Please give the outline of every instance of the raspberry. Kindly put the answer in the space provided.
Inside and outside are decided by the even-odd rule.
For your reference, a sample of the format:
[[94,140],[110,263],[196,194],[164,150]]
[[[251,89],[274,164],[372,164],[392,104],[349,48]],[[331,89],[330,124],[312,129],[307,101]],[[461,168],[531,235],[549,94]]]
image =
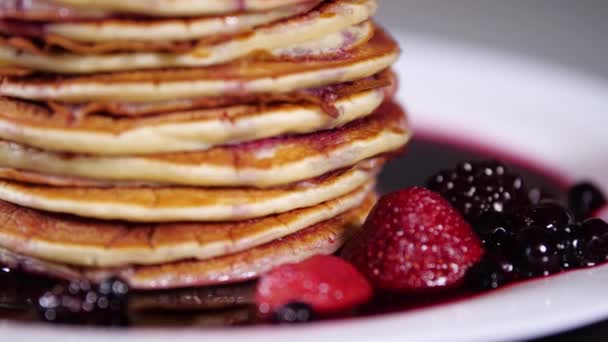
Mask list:
[[348,243],[343,252],[344,257],[351,262],[370,279],[373,285],[382,290],[401,292],[410,292],[455,286],[461,282],[467,270],[481,259],[483,252],[482,245],[469,225],[458,211],[446,200],[438,194],[427,189],[416,187],[389,194],[381,198],[366,221],[363,231]]
[[286,264],[274,269],[262,276],[257,285],[255,297],[259,312],[263,315],[276,314],[279,309],[293,302],[309,305],[316,314],[331,314],[350,310],[369,300],[373,294],[373,289],[365,278],[351,264],[340,258],[333,256],[315,256],[296,264]]

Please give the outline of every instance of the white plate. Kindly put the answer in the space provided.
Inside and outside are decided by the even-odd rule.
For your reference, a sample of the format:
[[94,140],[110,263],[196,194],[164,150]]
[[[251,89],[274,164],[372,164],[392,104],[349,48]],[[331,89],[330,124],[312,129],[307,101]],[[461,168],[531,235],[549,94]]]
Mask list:
[[[590,177],[608,190],[608,140],[604,132],[608,126],[608,84],[602,81],[536,62],[469,47],[396,34],[401,38],[405,53],[397,67],[403,84],[399,96],[411,111],[415,127],[490,145],[528,159],[537,160],[571,179]],[[151,330],[111,331],[0,323],[0,341],[172,341],[252,341],[277,342],[362,340],[429,341],[480,341],[528,338],[573,328],[608,317],[608,302],[605,298],[608,279],[608,266],[577,271],[513,286],[469,300],[404,313],[283,328],[273,327],[236,328],[212,330]]]

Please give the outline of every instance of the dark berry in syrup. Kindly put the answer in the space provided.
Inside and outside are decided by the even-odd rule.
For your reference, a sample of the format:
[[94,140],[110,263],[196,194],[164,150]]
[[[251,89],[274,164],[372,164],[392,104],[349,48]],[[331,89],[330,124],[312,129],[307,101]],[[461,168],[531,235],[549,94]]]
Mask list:
[[314,315],[313,310],[311,306],[307,304],[298,302],[292,302],[281,307],[276,311],[274,315],[274,319],[276,323],[282,323],[291,324],[304,323],[308,322],[312,320]]
[[19,281],[18,277],[15,272],[8,268],[4,268],[0,267],[0,309],[27,309],[27,302],[26,298],[22,297],[19,290]]
[[477,291],[481,291],[495,289],[515,279],[515,268],[513,264],[505,258],[493,255],[485,256],[482,261],[468,270],[465,279],[466,284],[469,288]]
[[569,269],[576,268],[581,266],[581,259],[576,249],[579,244],[580,224],[571,224],[560,228],[560,229],[555,232],[557,241],[557,245],[556,246],[561,259],[561,263],[562,269]]
[[589,219],[580,225],[580,230],[578,234],[578,239],[575,243],[575,248],[576,254],[580,260],[582,266],[594,266],[607,260],[608,260],[608,224],[604,221],[600,219]]
[[508,169],[505,165],[497,161],[484,161],[480,162],[463,162],[453,170],[442,171],[429,178],[427,185],[430,189],[439,192],[447,199],[474,225],[482,213],[490,211],[499,212],[511,212],[516,208],[529,203],[528,192],[524,184],[522,177]]
[[594,212],[606,205],[606,197],[596,186],[588,182],[582,182],[572,187],[568,193],[568,204],[578,220],[583,220],[592,216]]
[[567,209],[555,202],[543,202],[539,204],[530,206],[522,210],[519,214],[514,216],[518,219],[517,225],[518,224],[523,227],[533,226],[532,225],[544,227],[553,231],[563,230],[567,226],[574,223],[573,217]]
[[37,302],[37,310],[43,321],[67,324],[79,324],[113,326],[122,326],[127,324],[125,309],[128,290],[127,286],[119,280],[114,279],[103,282],[97,289],[90,282],[78,280],[67,283],[59,283],[40,297]]
[[529,226],[518,232],[516,240],[516,263],[522,277],[545,276],[557,272],[561,270],[561,256],[557,247],[558,242],[556,234],[553,231],[541,226]]
[[514,236],[515,230],[510,215],[507,214],[490,211],[481,214],[473,228],[481,239],[487,250],[498,253],[512,249],[514,242]]

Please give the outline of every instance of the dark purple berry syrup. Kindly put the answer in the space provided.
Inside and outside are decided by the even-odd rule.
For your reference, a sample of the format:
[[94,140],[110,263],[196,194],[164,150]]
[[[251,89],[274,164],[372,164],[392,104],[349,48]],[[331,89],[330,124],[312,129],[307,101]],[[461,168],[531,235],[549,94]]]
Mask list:
[[[65,292],[69,298],[80,299],[93,310],[83,323],[89,325],[107,325],[136,327],[189,326],[207,327],[212,326],[245,325],[262,323],[256,316],[253,302],[254,283],[240,284],[211,288],[187,289],[139,293],[131,292],[125,299],[124,310],[116,314],[121,319],[108,321],[108,309],[98,310],[100,293],[90,295],[85,291],[69,293],[70,285],[59,285],[59,293],[55,281],[0,268],[0,320],[39,321],[44,319],[46,311],[41,312],[40,299],[45,298],[48,303],[49,292],[55,288],[58,301]],[[430,176],[441,170],[452,168],[463,160],[476,161],[490,158],[499,159],[524,178],[529,186],[535,188],[539,196],[557,199],[564,203],[573,199],[567,193],[567,180],[530,163],[503,155],[482,147],[468,147],[442,138],[418,136],[409,145],[405,155],[390,163],[381,176],[380,191],[387,192],[397,190],[405,187],[425,184]],[[483,289],[467,286],[450,291],[434,292],[423,295],[409,296],[386,294],[377,294],[374,300],[347,317],[374,315],[411,310],[465,299],[485,293],[490,288],[512,284],[524,280],[508,281],[504,260],[498,258],[483,261],[475,272],[486,275],[500,269],[499,274],[480,284]],[[589,194],[595,195],[592,189],[581,187],[573,195],[583,198],[579,211],[585,210],[588,205],[602,202]],[[281,314],[288,321],[305,321],[301,312],[306,313],[305,307],[294,307]],[[82,320],[70,322],[63,318],[60,323],[82,324]],[[531,230],[532,242],[543,237],[538,237]],[[51,316],[61,313],[66,315],[65,311],[51,312]],[[591,225],[585,229],[592,230],[596,228]],[[505,241],[494,241],[498,246]],[[95,301],[85,302],[92,296]]]

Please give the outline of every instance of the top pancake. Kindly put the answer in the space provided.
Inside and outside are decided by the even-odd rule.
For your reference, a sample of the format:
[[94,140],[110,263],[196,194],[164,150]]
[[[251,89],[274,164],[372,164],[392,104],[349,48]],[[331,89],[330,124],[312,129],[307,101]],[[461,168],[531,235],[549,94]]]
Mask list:
[[318,87],[361,79],[375,74],[389,67],[397,59],[399,52],[398,44],[388,35],[379,29],[370,41],[349,52],[331,59],[311,59],[303,63],[297,60],[260,60],[255,58],[241,59],[232,63],[201,68],[156,70],[133,72],[123,72],[108,74],[96,74],[88,76],[48,76],[10,77],[3,78],[0,87],[0,95],[35,100],[48,100],[77,103],[92,101],[119,101],[144,102],[183,99],[199,97],[230,96],[247,94],[285,93],[297,90]]
[[[222,39],[212,38],[210,43],[204,40],[194,43],[192,48],[174,52],[147,52],[145,48],[156,46],[148,42],[154,37],[152,29],[148,40],[131,42],[127,37],[118,36],[109,44],[102,44],[100,48],[83,46],[59,35],[62,39],[57,39],[57,34],[44,35],[40,38],[48,44],[50,40],[56,45],[83,53],[54,52],[36,48],[35,44],[19,41],[15,45],[14,38],[0,40],[0,62],[5,65],[27,67],[36,70],[63,73],[80,73],[105,72],[173,67],[199,67],[225,63],[245,56],[255,52],[281,56],[302,55],[309,57],[327,55],[352,48],[371,37],[373,30],[370,25],[356,26],[369,19],[374,13],[377,7],[376,0],[331,0],[304,14],[259,27],[248,33]],[[114,50],[144,50],[140,52],[115,53],[100,55],[100,53]],[[24,28],[17,28],[16,32],[23,32]],[[161,37],[155,41],[167,40]]]
[[77,9],[94,10],[102,10],[115,13],[131,13],[150,16],[168,16],[172,17],[187,16],[198,16],[214,14],[240,12],[264,11],[306,2],[311,0],[214,0],[210,1],[204,0],[131,0],[127,1],[121,0],[52,0],[57,4],[70,6]]
[[0,20],[0,32],[13,35],[40,38],[56,36],[76,42],[144,41],[153,44],[158,41],[183,41],[196,40],[207,37],[247,32],[256,27],[308,12],[321,1],[315,0],[307,3],[270,10],[265,12],[247,13],[238,13],[218,16],[189,18],[131,18],[113,17],[84,20],[75,20],[71,18],[53,21],[48,20],[37,22],[26,16],[17,14],[17,7],[15,3],[10,10],[10,2],[15,0],[4,0],[8,2],[0,6]]

